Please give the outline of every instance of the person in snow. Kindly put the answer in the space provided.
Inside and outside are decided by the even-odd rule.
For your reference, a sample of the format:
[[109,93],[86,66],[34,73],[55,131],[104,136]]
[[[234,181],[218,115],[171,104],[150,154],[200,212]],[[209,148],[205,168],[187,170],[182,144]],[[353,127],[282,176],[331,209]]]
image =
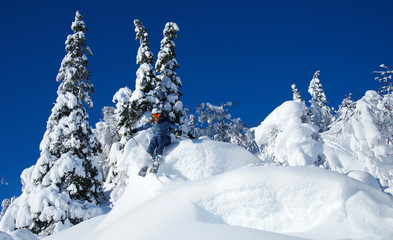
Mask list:
[[[171,139],[170,132],[175,131],[177,135],[179,132],[179,127],[172,122],[166,117],[163,117],[160,110],[156,109],[153,109],[152,114],[152,118],[148,122],[148,123],[140,127],[130,130],[133,134],[139,131],[148,129],[149,128],[153,128],[154,135],[149,144],[147,151],[153,158],[153,169],[158,167],[161,161],[162,155],[165,147],[171,143]],[[154,159],[154,152],[156,152],[156,156]]]

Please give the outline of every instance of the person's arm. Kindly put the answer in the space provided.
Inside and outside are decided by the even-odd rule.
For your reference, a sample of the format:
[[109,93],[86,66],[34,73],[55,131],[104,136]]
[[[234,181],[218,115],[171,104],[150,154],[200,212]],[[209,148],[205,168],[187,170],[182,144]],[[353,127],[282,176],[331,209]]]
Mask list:
[[151,123],[149,122],[137,128],[132,129],[131,132],[131,133],[135,133],[139,131],[145,130],[151,127]]

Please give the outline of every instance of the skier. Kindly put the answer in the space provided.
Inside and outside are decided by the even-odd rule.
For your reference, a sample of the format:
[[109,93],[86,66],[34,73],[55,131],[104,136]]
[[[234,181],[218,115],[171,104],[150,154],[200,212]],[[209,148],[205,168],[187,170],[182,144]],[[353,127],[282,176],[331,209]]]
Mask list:
[[[177,135],[179,132],[179,128],[172,122],[168,118],[161,116],[161,111],[157,109],[153,109],[152,114],[152,118],[148,122],[148,123],[140,127],[131,130],[132,135],[133,134],[141,130],[145,130],[152,127],[154,135],[149,144],[147,151],[152,157],[153,162],[153,166],[150,171],[152,173],[157,173],[159,165],[160,164],[164,148],[171,143],[171,137],[170,135],[171,131],[175,131]],[[144,166],[139,173],[140,176],[145,176],[148,166]],[[154,158],[154,153],[156,150],[156,155]]]

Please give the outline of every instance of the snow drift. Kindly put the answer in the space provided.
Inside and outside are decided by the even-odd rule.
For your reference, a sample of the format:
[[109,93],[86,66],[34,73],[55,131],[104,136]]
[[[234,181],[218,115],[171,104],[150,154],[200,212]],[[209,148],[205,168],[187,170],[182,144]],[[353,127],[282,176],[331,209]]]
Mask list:
[[164,162],[157,175],[150,174],[143,178],[136,176],[140,160],[130,161],[128,167],[129,181],[122,195],[115,203],[113,208],[108,214],[97,217],[43,239],[48,240],[79,239],[148,239],[302,239],[308,238],[317,239],[388,239],[393,237],[393,200],[389,195],[345,175],[313,167],[289,167],[259,166],[259,159],[237,146],[202,139],[192,141],[187,140],[172,144],[167,150]]
[[29,230],[25,229],[19,229],[21,230],[17,230],[10,233],[9,234],[4,232],[0,231],[0,239],[3,240],[38,240],[38,238],[32,233]]
[[[160,167],[160,175],[172,175],[173,178],[177,178],[177,182],[195,181],[216,175],[249,164],[254,164],[260,161],[256,156],[241,148],[232,144],[212,141],[205,137],[194,140],[185,140],[179,141],[174,138],[171,145],[166,148],[163,157],[165,162]],[[122,150],[116,143],[110,153],[111,166],[115,166],[116,170],[109,170],[122,173],[122,175],[114,177],[110,179],[111,183],[107,183],[109,188],[113,189],[111,196],[112,201],[115,202],[120,198],[128,185],[140,179],[138,173],[141,167],[151,162],[151,157],[146,151],[148,145],[153,135],[150,130],[144,130],[133,139],[127,142]]]

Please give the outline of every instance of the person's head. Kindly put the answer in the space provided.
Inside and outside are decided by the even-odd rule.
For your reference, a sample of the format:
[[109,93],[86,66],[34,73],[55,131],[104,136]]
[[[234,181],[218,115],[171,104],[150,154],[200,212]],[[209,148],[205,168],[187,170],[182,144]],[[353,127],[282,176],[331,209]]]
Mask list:
[[155,119],[153,120],[157,122],[159,119],[161,115],[161,111],[158,109],[153,109],[152,112],[152,118]]

